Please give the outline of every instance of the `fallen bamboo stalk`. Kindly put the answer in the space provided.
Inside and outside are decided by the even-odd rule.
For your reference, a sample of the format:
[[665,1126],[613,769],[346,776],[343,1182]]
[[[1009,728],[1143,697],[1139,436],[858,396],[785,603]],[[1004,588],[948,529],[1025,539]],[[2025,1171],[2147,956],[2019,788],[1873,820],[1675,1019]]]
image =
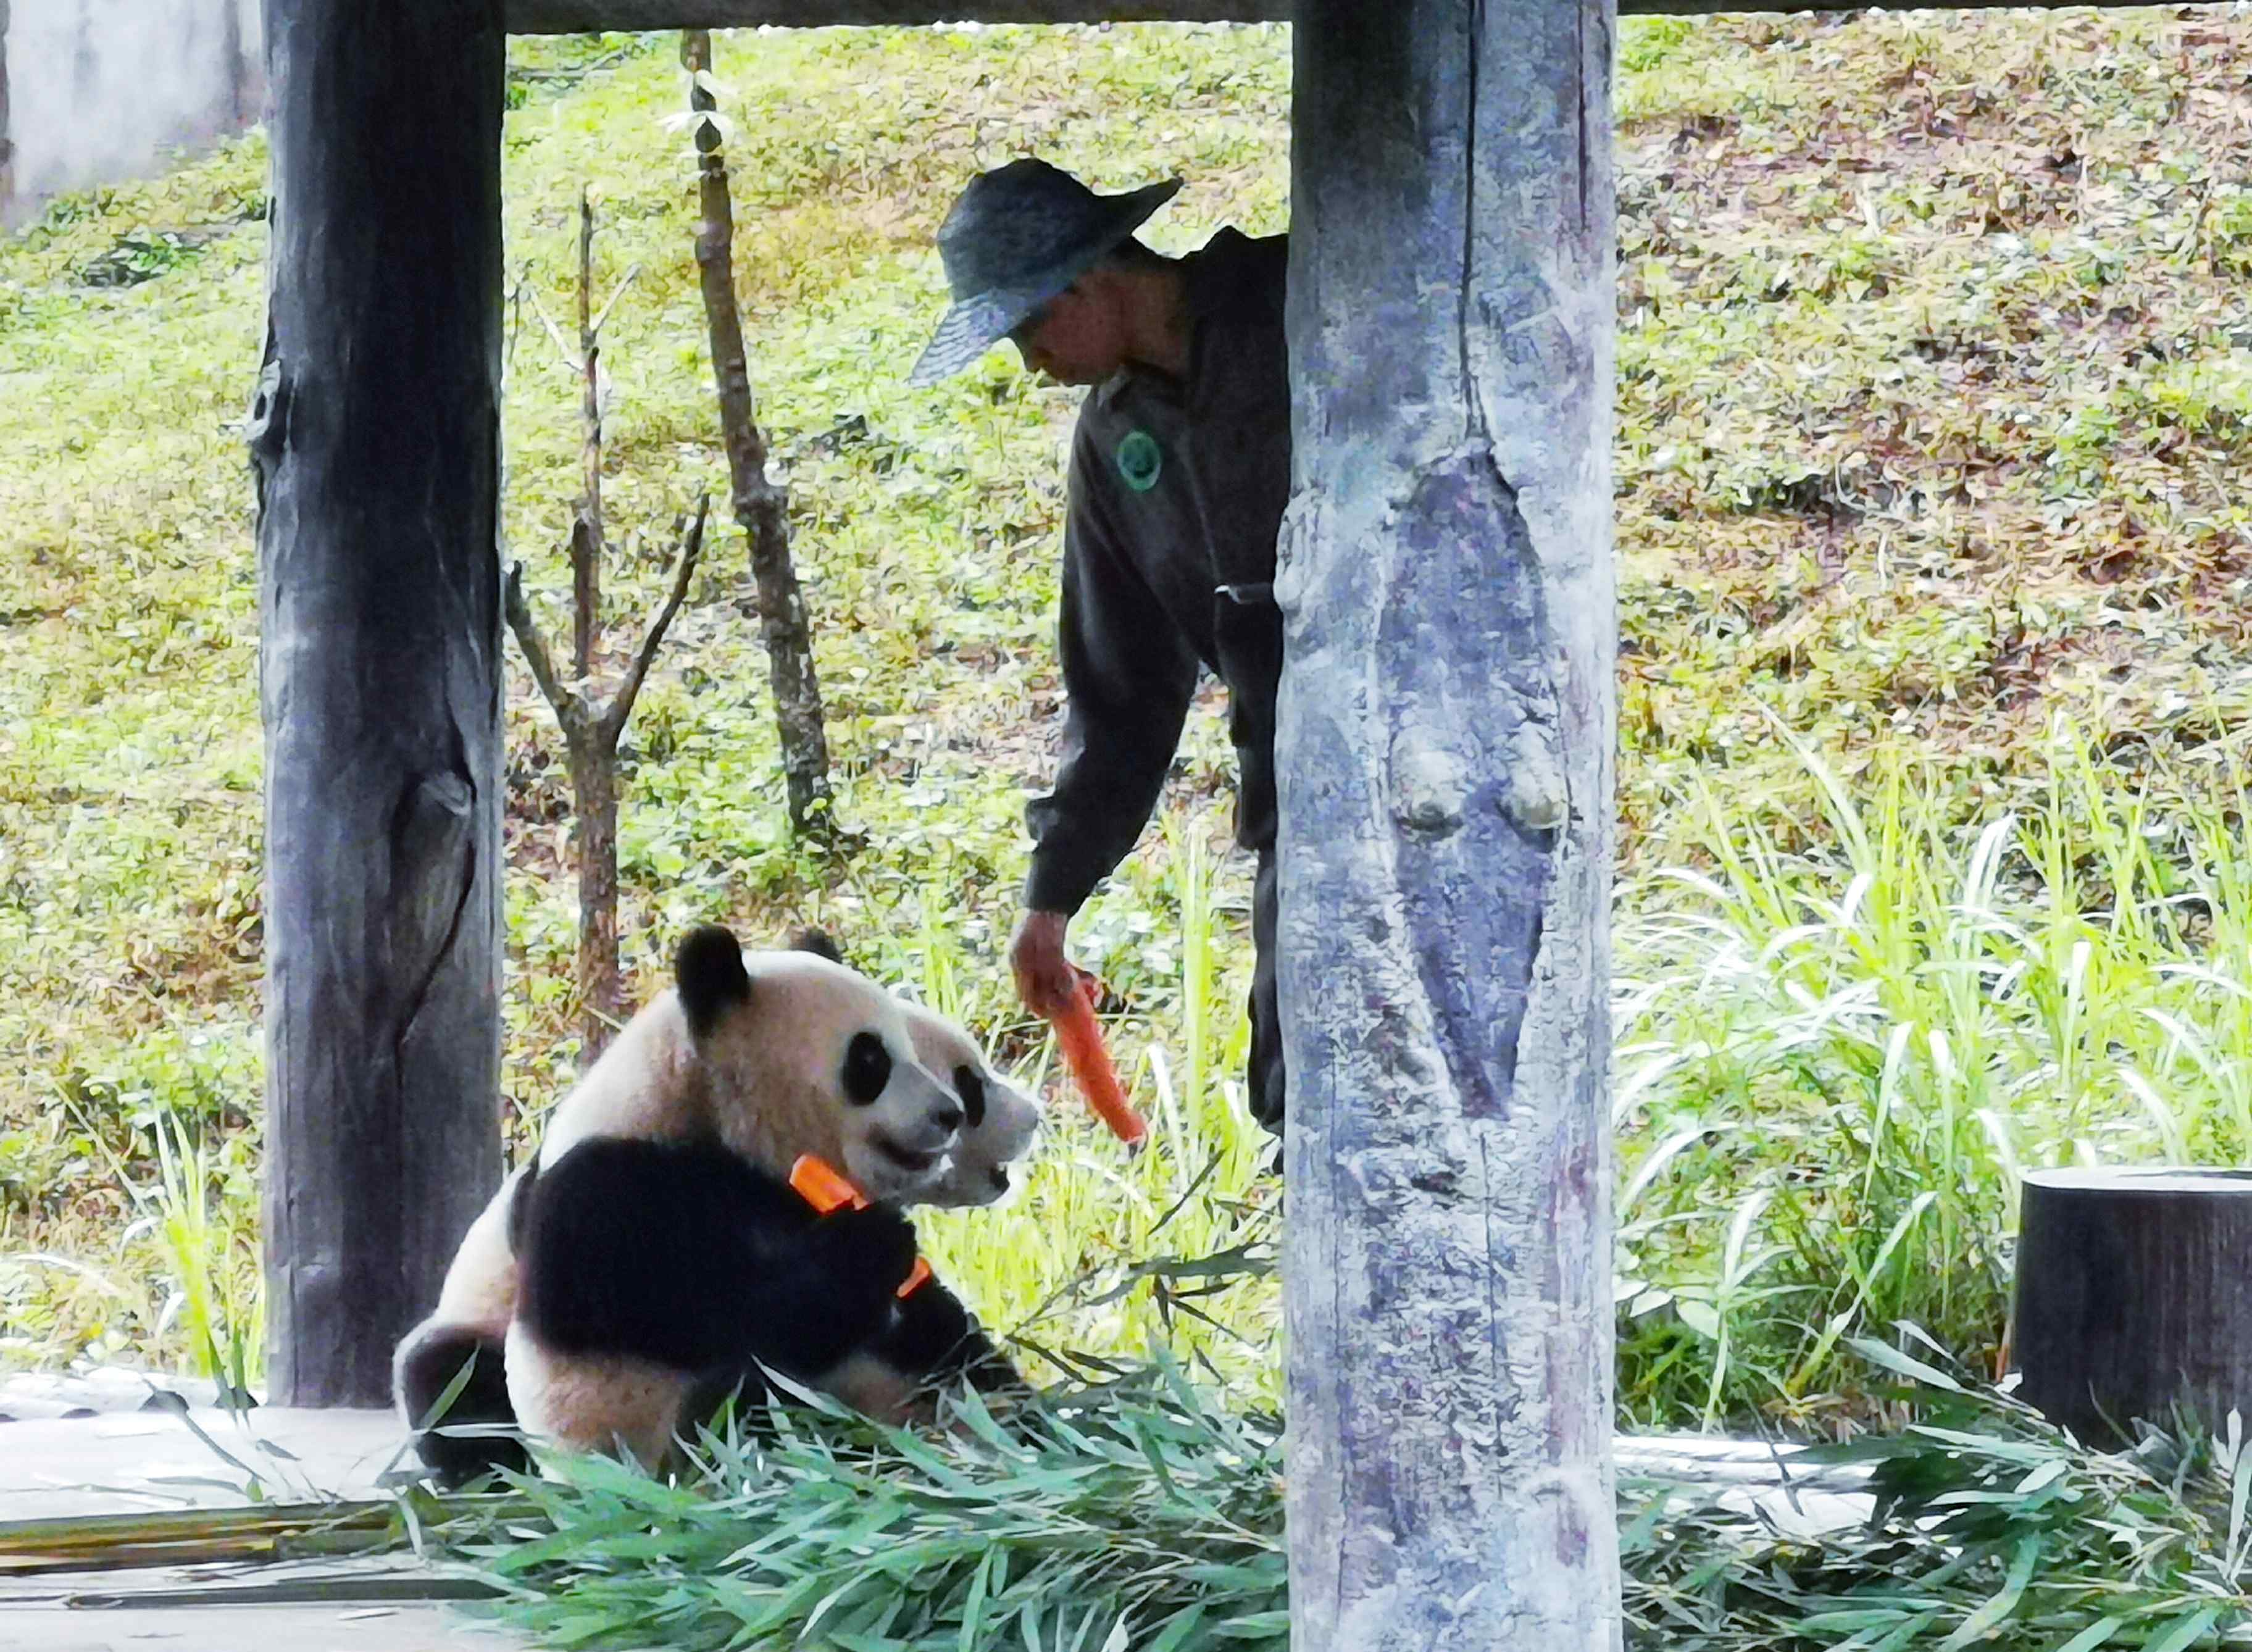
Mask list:
[[[0,1578],[18,1579],[70,1572],[235,1562],[268,1563],[379,1552],[410,1542],[407,1517],[400,1502],[386,1499],[273,1506],[257,1509],[200,1509],[0,1523]],[[538,1512],[522,1499],[478,1499],[473,1504],[477,1514],[504,1518]],[[469,1514],[472,1502],[464,1498],[459,1510],[440,1503],[436,1520],[418,1511],[418,1524],[425,1529],[455,1514]]]
[[505,1592],[476,1578],[432,1575],[342,1575],[267,1583],[219,1583],[183,1587],[71,1594],[61,1602],[74,1609],[130,1609],[221,1605],[379,1604],[494,1599]]

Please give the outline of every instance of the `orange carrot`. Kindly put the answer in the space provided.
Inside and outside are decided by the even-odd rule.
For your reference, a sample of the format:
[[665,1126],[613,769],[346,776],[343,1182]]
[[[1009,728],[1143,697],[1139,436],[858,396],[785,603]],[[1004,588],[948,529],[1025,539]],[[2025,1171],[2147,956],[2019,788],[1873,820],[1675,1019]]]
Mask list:
[[1061,1051],[1079,1085],[1095,1113],[1130,1148],[1138,1148],[1147,1135],[1147,1127],[1127,1102],[1094,1013],[1094,983],[1091,977],[1083,977],[1065,1008],[1053,1017],[1053,1023]]
[[802,1155],[796,1160],[789,1176],[790,1185],[823,1215],[847,1204],[864,1209],[868,1202],[848,1180],[816,1155]]
[[[816,1155],[803,1155],[795,1162],[789,1178],[791,1186],[824,1215],[848,1204],[854,1209],[866,1208],[870,1202],[851,1183]],[[908,1278],[897,1290],[896,1296],[905,1298],[932,1276],[928,1263],[918,1255]]]

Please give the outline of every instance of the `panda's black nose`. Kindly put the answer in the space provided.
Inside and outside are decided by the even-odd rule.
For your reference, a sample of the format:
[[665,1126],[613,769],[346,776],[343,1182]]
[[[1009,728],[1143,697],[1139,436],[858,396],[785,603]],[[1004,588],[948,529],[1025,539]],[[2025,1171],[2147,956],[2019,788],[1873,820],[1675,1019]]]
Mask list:
[[958,1130],[964,1121],[965,1115],[959,1107],[949,1105],[934,1109],[930,1115],[931,1121],[941,1128],[949,1133]]

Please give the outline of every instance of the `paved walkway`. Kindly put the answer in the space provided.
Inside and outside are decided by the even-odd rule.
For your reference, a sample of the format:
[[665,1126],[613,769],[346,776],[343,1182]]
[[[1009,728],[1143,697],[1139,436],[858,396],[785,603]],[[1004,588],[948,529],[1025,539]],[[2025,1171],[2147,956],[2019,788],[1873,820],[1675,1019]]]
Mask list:
[[[12,1378],[0,1391],[0,1522],[369,1499],[383,1496],[382,1475],[405,1458],[406,1433],[389,1412],[255,1409],[238,1416],[211,1407],[211,1386],[156,1378],[155,1382],[180,1398],[167,1409],[136,1409],[151,1399],[150,1380],[111,1371],[91,1379]],[[0,1652],[519,1652],[525,1642],[491,1631],[427,1594],[450,1586],[407,1556],[298,1562],[168,1565],[23,1575],[0,1541]],[[194,1591],[197,1604],[181,1604],[180,1591]]]

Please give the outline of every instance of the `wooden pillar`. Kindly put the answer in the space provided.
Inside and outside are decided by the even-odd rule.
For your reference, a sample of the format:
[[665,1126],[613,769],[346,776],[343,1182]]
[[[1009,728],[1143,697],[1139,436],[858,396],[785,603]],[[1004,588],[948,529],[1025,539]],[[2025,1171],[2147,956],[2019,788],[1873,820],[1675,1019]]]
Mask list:
[[451,1250],[498,1182],[502,591],[497,544],[502,267],[498,176],[505,48],[497,0],[267,0],[273,174],[268,333],[250,435],[259,484],[262,704],[267,740],[267,1224],[272,1402],[316,1406],[385,1403],[393,1343],[432,1303]]
[[1290,316],[1296,476],[1277,587],[1288,628],[1279,725],[1282,1010],[1289,1077],[1285,1267],[1292,1652],[1582,1652],[1620,1644],[1613,1489],[1607,976],[1615,721],[1611,440],[1613,199],[1609,124],[1613,11],[1609,0],[1303,0],[1296,21]]

